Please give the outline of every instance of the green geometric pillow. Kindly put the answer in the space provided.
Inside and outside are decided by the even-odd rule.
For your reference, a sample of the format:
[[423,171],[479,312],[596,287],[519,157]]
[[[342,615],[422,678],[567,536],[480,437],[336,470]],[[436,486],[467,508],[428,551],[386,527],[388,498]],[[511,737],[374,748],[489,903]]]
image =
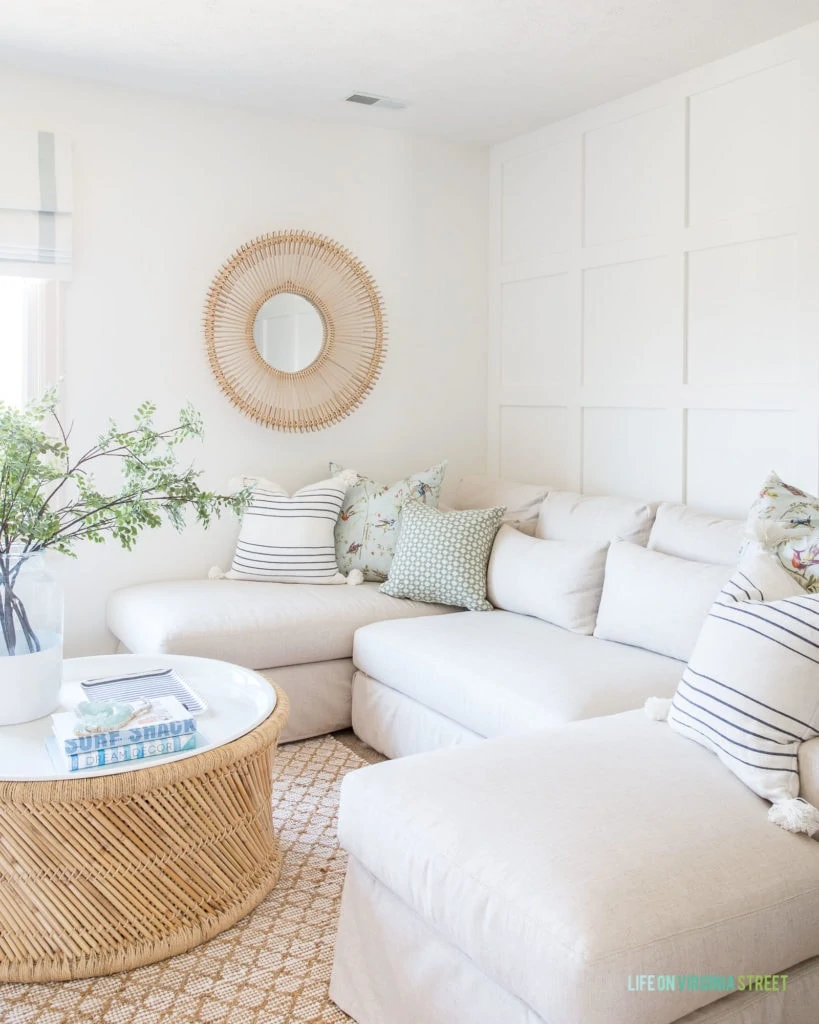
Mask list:
[[443,512],[416,501],[409,501],[404,505],[396,548],[388,580],[380,588],[381,593],[423,602],[439,603],[475,611],[491,610],[492,606],[487,599],[487,567],[495,536],[501,524],[505,508],[497,508]]
[[[346,575],[356,568],[362,572],[365,580],[381,582],[387,578],[393,558],[401,511],[406,501],[415,498],[437,508],[447,462],[444,461],[424,472],[414,474],[389,486],[383,485],[359,474],[357,482],[348,489],[335,530],[336,561],[341,572]],[[330,462],[331,473],[334,477],[344,470],[338,464]]]

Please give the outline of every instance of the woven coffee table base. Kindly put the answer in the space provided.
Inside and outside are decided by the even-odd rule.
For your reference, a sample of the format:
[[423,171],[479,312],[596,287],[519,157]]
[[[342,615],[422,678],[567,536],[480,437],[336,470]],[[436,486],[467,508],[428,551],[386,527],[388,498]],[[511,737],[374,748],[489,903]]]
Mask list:
[[110,776],[54,781],[0,783],[0,982],[42,982],[98,976],[142,966],[185,951],[225,930],[255,907],[269,893],[279,877],[281,858],[272,824],[271,780],[276,744],[287,717],[287,697],[277,689],[278,702],[271,716],[244,737],[187,759]]

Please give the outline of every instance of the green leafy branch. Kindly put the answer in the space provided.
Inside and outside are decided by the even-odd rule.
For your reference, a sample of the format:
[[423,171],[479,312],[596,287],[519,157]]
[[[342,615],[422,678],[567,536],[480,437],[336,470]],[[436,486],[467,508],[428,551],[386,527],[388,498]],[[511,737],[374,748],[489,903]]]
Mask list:
[[[240,515],[248,504],[249,490],[227,496],[200,489],[197,469],[178,466],[179,446],[189,439],[203,439],[202,417],[190,406],[184,407],[175,426],[161,431],[154,425],[155,406],[147,401],[137,408],[132,428],[121,430],[112,420],[91,448],[77,456],[72,455],[69,435],[57,413],[57,396],[54,390],[22,410],[0,402],[0,623],[7,650],[14,653],[16,640],[15,619],[21,627],[30,651],[40,647],[13,586],[25,561],[21,556],[50,549],[75,557],[74,545],[83,540],[101,544],[110,536],[130,550],[141,530],[158,528],[165,522],[182,531],[188,515],[205,527],[225,511]],[[119,486],[113,490],[97,485],[94,473],[99,465],[115,463],[119,471]]]

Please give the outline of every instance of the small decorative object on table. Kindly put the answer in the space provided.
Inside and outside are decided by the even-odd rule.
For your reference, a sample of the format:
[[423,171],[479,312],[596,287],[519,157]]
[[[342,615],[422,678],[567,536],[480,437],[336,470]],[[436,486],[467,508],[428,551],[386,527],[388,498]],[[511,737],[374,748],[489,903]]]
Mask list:
[[[240,514],[247,503],[247,492],[224,496],[200,490],[194,468],[178,469],[176,449],[183,440],[204,435],[200,418],[189,406],[181,412],[178,425],[162,432],[153,425],[154,406],[145,402],[136,412],[134,428],[122,431],[113,423],[83,455],[71,456],[68,433],[57,416],[55,391],[22,410],[0,402],[0,688],[0,726],[21,723],[46,716],[55,709],[61,681],[62,651],[62,598],[58,585],[44,564],[42,554],[50,550],[73,556],[76,543],[83,539],[101,543],[109,534],[130,550],[141,529],[158,527],[166,520],[179,530],[185,526],[184,511],[192,508],[198,521],[206,526],[226,508]],[[108,492],[99,490],[91,472],[102,459],[119,467],[122,481],[118,489]]]
[[150,710],[152,706],[150,702],[144,701],[132,705],[121,702],[120,701],[85,701],[78,704],[74,731],[74,736],[81,737],[102,734],[119,729]]

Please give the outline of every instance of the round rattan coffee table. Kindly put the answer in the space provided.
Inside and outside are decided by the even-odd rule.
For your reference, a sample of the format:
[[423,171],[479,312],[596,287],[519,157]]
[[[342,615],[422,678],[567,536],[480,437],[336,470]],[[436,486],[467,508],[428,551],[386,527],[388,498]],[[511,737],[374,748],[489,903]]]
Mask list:
[[83,696],[78,681],[92,677],[174,665],[206,701],[209,709],[197,719],[206,744],[195,751],[145,762],[151,766],[128,770],[119,767],[61,775],[45,748],[51,719],[0,728],[0,982],[38,982],[93,977],[138,967],[185,951],[223,931],[256,907],[274,886],[280,873],[280,852],[273,828],[271,805],[272,767],[277,741],[287,717],[287,697],[255,673],[225,663],[193,658],[124,655],[66,661],[60,707],[73,707]]

